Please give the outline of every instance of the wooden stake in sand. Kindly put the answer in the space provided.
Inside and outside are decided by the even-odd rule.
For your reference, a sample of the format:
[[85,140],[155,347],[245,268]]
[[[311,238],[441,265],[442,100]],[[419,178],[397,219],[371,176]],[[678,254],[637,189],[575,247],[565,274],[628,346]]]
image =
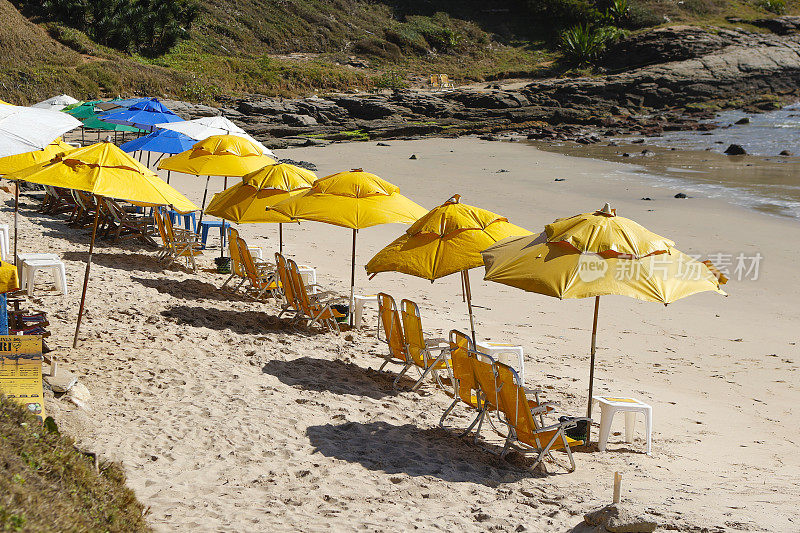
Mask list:
[[622,478],[622,474],[619,472],[615,472],[614,476],[613,497],[613,503],[616,504],[620,503],[621,484]]

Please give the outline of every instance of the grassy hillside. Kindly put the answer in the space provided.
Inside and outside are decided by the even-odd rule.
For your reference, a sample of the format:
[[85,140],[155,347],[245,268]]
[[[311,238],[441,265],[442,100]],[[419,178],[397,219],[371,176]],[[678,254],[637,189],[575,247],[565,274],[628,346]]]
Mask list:
[[[26,104],[61,91],[83,98],[124,94],[165,95],[195,101],[212,102],[224,96],[246,93],[293,95],[323,91],[421,84],[429,73],[444,72],[461,83],[509,77],[537,76],[559,72],[559,53],[555,46],[554,21],[541,15],[542,6],[556,5],[573,11],[590,4],[590,0],[323,0],[198,0],[200,9],[187,38],[159,57],[141,57],[98,45],[81,32],[40,15],[24,0],[0,0],[0,47],[13,52],[0,56],[0,98]],[[725,16],[753,17],[773,15],[770,10],[797,11],[793,0],[738,0],[629,0],[631,28],[673,23],[726,25]]]
[[94,461],[75,449],[71,440],[43,427],[20,406],[0,396],[0,506],[0,531],[62,532],[69,531],[143,532],[151,530],[144,521],[144,510],[130,489],[125,486],[124,476],[117,464],[102,464],[95,470]]

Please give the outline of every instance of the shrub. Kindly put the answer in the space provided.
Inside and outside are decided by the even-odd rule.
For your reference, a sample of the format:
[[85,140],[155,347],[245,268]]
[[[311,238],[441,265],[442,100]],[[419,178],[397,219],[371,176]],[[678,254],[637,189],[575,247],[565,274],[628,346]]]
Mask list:
[[786,9],[786,0],[758,0],[757,3],[758,7],[759,7],[775,14],[781,15],[785,13]]
[[188,36],[188,29],[199,13],[199,7],[195,0],[46,0],[39,2],[32,0],[18,1],[29,12],[33,12],[47,21],[60,23],[85,33],[98,43],[129,52],[137,52],[147,55],[157,55],[166,52],[180,39]]
[[378,56],[383,58],[397,60],[402,56],[401,50],[396,44],[373,37],[362,39],[353,44],[356,52],[366,55]]
[[627,32],[613,26],[599,27],[594,27],[587,25],[577,25],[561,33],[559,45],[568,60],[578,66],[582,66],[593,63],[605,49],[606,45],[624,36]]
[[595,3],[590,0],[527,0],[529,10],[536,20],[537,25],[557,31],[559,28],[596,23],[601,17]]
[[637,2],[632,2],[629,6],[627,18],[625,22],[625,27],[632,29],[638,29],[656,26],[664,22],[663,16],[656,13],[650,8]]

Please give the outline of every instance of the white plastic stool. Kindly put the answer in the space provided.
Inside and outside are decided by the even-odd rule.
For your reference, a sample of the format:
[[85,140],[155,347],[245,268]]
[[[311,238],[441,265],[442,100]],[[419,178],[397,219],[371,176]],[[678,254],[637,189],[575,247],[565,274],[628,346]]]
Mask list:
[[9,224],[0,224],[0,257],[3,261],[7,261],[10,256],[10,251]]
[[504,363],[514,368],[523,384],[525,383],[524,354],[522,346],[504,343],[489,341],[478,341],[477,346],[478,350],[490,356],[497,361]]
[[64,263],[57,259],[27,259],[23,261],[23,270],[26,274],[25,283],[29,297],[33,295],[34,283],[36,273],[40,271],[49,271],[53,273],[57,290],[64,295],[68,295],[65,266]]
[[643,413],[645,418],[646,444],[647,455],[651,455],[652,415],[652,406],[632,398],[597,396],[593,396],[593,401],[600,404],[601,416],[598,446],[599,451],[605,451],[614,415],[619,411],[625,412],[625,443],[631,443],[633,439],[636,417],[636,413]]
[[355,329],[359,329],[361,325],[362,319],[363,308],[365,304],[369,302],[373,302],[378,306],[378,298],[376,293],[371,295],[354,295],[354,320],[353,324]]
[[24,252],[17,254],[17,261],[16,261],[18,272],[18,276],[20,284],[20,289],[25,289],[27,285],[27,271],[25,267],[25,260],[40,260],[59,261],[60,257],[56,254],[52,253],[32,253]]
[[312,267],[305,265],[299,265],[298,270],[303,281],[306,286],[311,288],[310,292],[313,294],[317,292],[316,279],[316,269]]

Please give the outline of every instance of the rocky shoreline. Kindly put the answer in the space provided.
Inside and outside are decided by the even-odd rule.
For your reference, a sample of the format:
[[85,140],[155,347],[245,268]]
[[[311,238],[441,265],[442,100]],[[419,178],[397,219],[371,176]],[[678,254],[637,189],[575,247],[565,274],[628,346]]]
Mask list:
[[659,135],[666,131],[711,129],[715,126],[700,121],[712,117],[715,110],[737,107],[748,111],[772,111],[800,94],[800,17],[781,17],[767,21],[749,21],[771,29],[774,33],[719,29],[714,31],[688,26],[663,28],[630,37],[609,48],[602,63],[607,73],[593,77],[540,80],[513,91],[498,84],[436,92],[404,90],[383,94],[334,94],[298,99],[267,98],[256,95],[226,102],[219,108],[174,101],[164,103],[186,118],[223,113],[271,148],[326,144],[331,141],[404,138],[429,135],[446,136],[509,133],[545,140],[571,140],[586,144],[598,142],[605,136],[632,135]]

